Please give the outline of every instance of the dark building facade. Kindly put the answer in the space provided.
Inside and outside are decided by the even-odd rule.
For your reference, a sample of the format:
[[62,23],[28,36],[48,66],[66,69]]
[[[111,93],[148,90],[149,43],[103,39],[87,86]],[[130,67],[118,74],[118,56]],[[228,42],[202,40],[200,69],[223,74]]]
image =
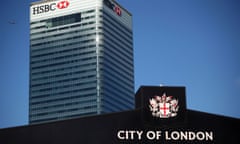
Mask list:
[[134,87],[133,48],[132,15],[115,1],[109,0],[46,0],[32,3],[30,9],[30,86],[29,109],[29,123],[32,124],[72,118],[82,116],[86,116],[119,111],[132,109],[134,106]]

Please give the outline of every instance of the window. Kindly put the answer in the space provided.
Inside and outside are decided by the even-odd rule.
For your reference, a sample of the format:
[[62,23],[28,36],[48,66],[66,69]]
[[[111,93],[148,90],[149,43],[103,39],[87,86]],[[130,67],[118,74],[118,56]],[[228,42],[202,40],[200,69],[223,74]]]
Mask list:
[[79,22],[81,21],[81,13],[76,13],[78,14],[74,14],[65,16],[58,17],[51,19],[50,18],[47,22],[47,27],[53,27],[69,24]]

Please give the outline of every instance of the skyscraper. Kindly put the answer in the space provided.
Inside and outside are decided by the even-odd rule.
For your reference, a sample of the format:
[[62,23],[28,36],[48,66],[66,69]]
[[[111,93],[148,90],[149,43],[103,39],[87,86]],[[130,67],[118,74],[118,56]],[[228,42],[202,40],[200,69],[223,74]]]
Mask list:
[[29,108],[29,124],[46,122],[83,116],[93,115],[132,109],[134,105],[134,85],[133,52],[132,16],[128,11],[113,0],[45,0],[43,1],[33,2],[30,7],[30,85]]

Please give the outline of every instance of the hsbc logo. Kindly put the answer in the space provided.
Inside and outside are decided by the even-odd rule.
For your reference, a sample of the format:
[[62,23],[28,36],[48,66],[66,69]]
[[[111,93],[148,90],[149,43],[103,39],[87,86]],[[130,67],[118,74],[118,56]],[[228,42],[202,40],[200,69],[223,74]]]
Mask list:
[[32,14],[34,15],[38,14],[45,13],[52,11],[55,11],[57,9],[64,9],[68,7],[70,3],[69,2],[68,0],[63,0],[57,3],[45,4],[46,5],[37,6],[32,8]]
[[115,6],[114,9],[115,13],[120,16],[121,16],[122,12],[120,8],[121,7]]
[[57,6],[59,9],[63,9],[68,7],[69,6],[69,2],[67,1],[62,1],[58,3],[57,2]]
[[111,9],[119,16],[123,15],[122,14],[121,8],[110,1],[108,0],[104,0],[105,5]]

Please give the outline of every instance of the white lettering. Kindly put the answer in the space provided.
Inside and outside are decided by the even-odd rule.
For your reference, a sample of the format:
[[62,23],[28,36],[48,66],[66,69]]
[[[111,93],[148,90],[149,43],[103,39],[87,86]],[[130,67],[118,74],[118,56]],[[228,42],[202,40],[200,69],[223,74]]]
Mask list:
[[152,140],[155,139],[155,132],[153,131],[148,131],[146,135],[148,139]]
[[161,131],[156,131],[156,139],[159,140],[161,136]]
[[118,139],[123,140],[132,140],[136,138],[136,136],[139,141],[142,137],[143,131],[128,130],[128,131],[121,130],[119,131],[118,131],[117,135]]
[[161,136],[161,131],[148,131],[146,135],[148,139],[153,140],[154,139],[159,140]]
[[165,140],[176,140],[174,141],[179,140],[185,140],[192,141],[196,140],[201,141],[205,140],[206,141],[213,141],[213,132],[206,132],[200,131],[196,132],[190,131],[173,131],[171,132],[165,131]]
[[123,136],[124,132],[125,131],[118,131],[117,135],[118,139],[124,140],[126,138]]
[[189,133],[188,131],[188,140],[194,140],[195,138],[195,133],[190,131]]
[[179,132],[175,131],[174,130],[171,134],[171,138],[174,140],[179,140],[180,139],[180,135]]
[[[128,132],[129,134],[128,135],[130,135],[130,139],[134,139],[134,133],[135,133],[135,131],[132,131],[131,130]],[[127,133],[127,132],[126,132]]]
[[196,138],[199,140],[204,140],[205,138],[205,134],[203,132],[199,132],[196,134]]
[[181,132],[180,136],[181,134],[181,140],[187,140],[188,138],[188,132],[182,132],[181,130],[180,134]]
[[[163,133],[165,137],[166,142],[167,141],[180,141],[178,140],[185,141],[213,141],[213,133],[211,130],[210,132],[204,131],[166,131]],[[144,134],[144,131],[140,130],[119,130],[117,133],[117,138],[120,140],[142,140],[143,136],[143,134],[145,135],[148,140],[160,140],[162,135],[162,131],[148,131]]]
[[138,136],[138,140],[141,140],[142,138],[143,131],[136,131]]
[[205,132],[206,136],[206,140],[214,141],[213,140],[213,132]]
[[165,131],[165,139],[167,140],[171,140],[171,139],[168,134],[168,131]]

